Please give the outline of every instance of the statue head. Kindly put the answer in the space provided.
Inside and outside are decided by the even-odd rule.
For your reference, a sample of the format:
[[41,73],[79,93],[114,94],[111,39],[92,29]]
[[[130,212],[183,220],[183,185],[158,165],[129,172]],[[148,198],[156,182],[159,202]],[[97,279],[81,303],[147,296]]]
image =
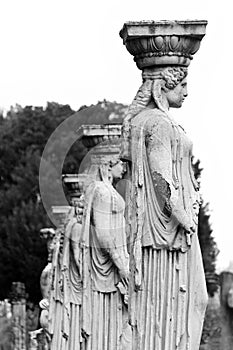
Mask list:
[[40,236],[41,238],[46,240],[48,253],[48,262],[51,262],[52,258],[53,251],[55,247],[55,233],[56,233],[54,229],[52,228],[42,228],[44,229],[40,229]]
[[120,159],[119,154],[114,154],[110,155],[104,155],[96,156],[93,162],[96,166],[97,173],[95,174],[97,175],[96,179],[99,180],[106,182],[110,182],[111,183],[116,181],[122,178],[124,171],[124,167],[123,163]]
[[117,162],[115,164],[111,165],[110,164],[110,169],[109,169],[111,176],[114,182],[115,179],[116,180],[121,179],[125,171],[124,164],[120,159],[118,156]]
[[171,89],[168,90],[164,92],[164,97],[166,98],[168,106],[171,107],[176,108],[180,108],[182,105],[185,99],[188,95],[187,86],[187,78],[184,78],[175,88]]
[[117,180],[122,178],[124,171],[124,167],[123,163],[120,159],[120,148],[121,142],[120,137],[116,139],[110,140],[105,141],[98,145],[90,151],[90,166],[88,170],[88,174],[90,177],[92,179],[110,183],[114,182]]
[[161,103],[163,108],[169,109],[170,107],[177,108],[181,107],[183,102],[185,98],[188,94],[187,89],[187,68],[183,67],[168,67],[164,69],[160,72],[161,77],[158,82],[155,80],[153,84],[153,97],[156,104],[161,108],[159,98],[162,93],[162,99]]
[[[144,69],[143,74],[142,72],[143,83],[138,92],[132,104],[133,106],[135,101],[137,105],[141,106],[143,108],[153,105],[162,111],[166,112],[170,107],[177,108],[181,107],[184,100],[187,95],[187,67],[176,66],[174,67],[151,67]],[[140,112],[138,110],[136,114]]]

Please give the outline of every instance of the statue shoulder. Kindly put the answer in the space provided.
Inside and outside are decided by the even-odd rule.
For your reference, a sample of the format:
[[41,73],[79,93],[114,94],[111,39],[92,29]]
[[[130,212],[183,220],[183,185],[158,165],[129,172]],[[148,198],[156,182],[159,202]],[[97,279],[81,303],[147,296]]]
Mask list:
[[106,204],[111,202],[112,195],[111,191],[110,186],[108,186],[102,181],[96,181],[95,191],[94,196],[94,202],[97,203],[99,202],[106,203]]
[[168,129],[168,130],[172,128],[172,126],[171,122],[165,113],[160,110],[156,108],[152,109],[145,109],[139,113],[136,117],[133,118],[132,123],[133,128],[140,129],[143,127],[146,132],[147,129],[150,130],[155,127],[159,129],[161,128],[164,129]]
[[147,133],[153,133],[154,131],[159,132],[163,131],[169,135],[172,129],[172,124],[171,122],[166,115],[166,114],[161,111],[156,109],[152,109],[150,113],[146,119],[145,125],[145,129]]

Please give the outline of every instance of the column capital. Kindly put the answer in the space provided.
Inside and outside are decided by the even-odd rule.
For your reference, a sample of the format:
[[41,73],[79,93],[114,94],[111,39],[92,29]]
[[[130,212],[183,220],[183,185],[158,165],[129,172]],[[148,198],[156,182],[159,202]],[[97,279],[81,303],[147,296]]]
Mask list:
[[153,66],[189,66],[194,54],[198,51],[202,39],[206,32],[207,20],[195,20],[173,21],[163,20],[165,21],[148,21],[126,22],[120,32],[120,35],[123,40],[123,42],[130,54],[133,55],[138,68],[142,69]]

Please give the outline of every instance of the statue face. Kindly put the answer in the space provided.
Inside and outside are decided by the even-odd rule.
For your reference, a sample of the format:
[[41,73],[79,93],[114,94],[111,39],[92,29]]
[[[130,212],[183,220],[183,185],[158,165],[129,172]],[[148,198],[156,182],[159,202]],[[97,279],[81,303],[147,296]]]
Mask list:
[[168,102],[169,107],[176,108],[180,108],[182,105],[184,101],[185,97],[189,96],[188,95],[187,88],[187,80],[185,77],[174,89],[166,91],[165,94],[166,97]]
[[120,161],[118,163],[114,165],[111,169],[111,172],[113,179],[121,179],[123,175],[124,171],[124,168],[123,163],[124,162]]

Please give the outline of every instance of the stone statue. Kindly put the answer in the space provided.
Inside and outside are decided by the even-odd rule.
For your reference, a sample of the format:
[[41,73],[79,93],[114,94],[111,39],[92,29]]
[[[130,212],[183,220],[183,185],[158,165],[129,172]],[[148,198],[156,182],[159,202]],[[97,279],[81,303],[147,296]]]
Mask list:
[[128,292],[129,260],[126,243],[124,212],[125,207],[125,203],[123,199],[114,187],[116,180],[119,180],[123,174],[123,165],[119,158],[119,141],[118,144],[112,144],[102,145],[96,148],[92,158],[92,162],[88,172],[91,178],[85,192],[85,209],[82,238],[81,242],[83,251],[82,255],[83,273],[82,330],[85,341],[85,349],[96,350],[106,349],[111,350],[130,349],[131,339],[131,329],[128,323],[128,313],[127,308]]
[[[54,349],[53,344],[53,339],[59,339],[62,343],[62,333],[60,333],[63,308],[64,295],[63,294],[62,264],[62,254],[64,238],[64,229],[66,222],[67,215],[70,210],[70,206],[53,206],[52,209],[53,214],[58,223],[58,227],[55,231],[55,236],[54,247],[52,256],[51,271],[51,286],[49,296],[49,303],[48,326],[48,333],[51,339],[49,345],[50,349]],[[59,349],[59,347],[56,348]]]
[[66,218],[64,228],[64,237],[62,245],[62,249],[60,258],[61,264],[60,277],[60,281],[62,288],[62,299],[57,301],[56,306],[56,320],[53,319],[53,335],[51,343],[51,350],[63,350],[67,349],[72,350],[77,350],[81,349],[82,342],[81,327],[81,315],[82,293],[81,266],[81,258],[80,241],[82,225],[83,201],[82,193],[84,177],[81,175],[63,175],[63,181],[68,190],[68,195],[71,206]]
[[[62,238],[53,257],[53,279],[49,307],[49,328],[51,336],[50,350],[87,350],[96,349],[121,350],[130,349],[131,343],[131,328],[128,322],[128,312],[127,307],[128,293],[129,260],[126,243],[124,212],[124,200],[114,187],[116,180],[121,178],[123,173],[123,165],[119,158],[121,125],[83,127],[81,133],[86,142],[91,142],[91,147],[96,146],[85,169],[85,174],[63,176],[63,181],[71,206],[64,221]],[[98,145],[103,139],[103,135],[107,143]],[[112,136],[113,142],[108,143]]]
[[120,34],[129,52],[133,55],[138,67],[142,70],[143,83],[130,107],[124,123],[122,153],[122,157],[128,159],[131,170],[131,182],[128,190],[127,221],[131,247],[130,258],[130,272],[129,315],[133,333],[132,350],[198,350],[200,341],[207,299],[205,280],[201,254],[197,234],[199,200],[198,185],[195,180],[192,168],[192,144],[182,127],[171,117],[170,108],[180,108],[187,95],[187,68],[194,53],[198,50],[201,40],[205,33],[206,21],[185,21],[175,22],[164,21],[160,22],[130,22],[125,24]]
[[52,282],[52,256],[55,245],[55,230],[52,228],[44,228],[40,230],[40,237],[46,240],[47,245],[48,257],[48,262],[44,269],[43,270],[40,277],[40,283],[41,293],[43,298],[40,302],[39,304],[41,309],[40,322],[41,326],[46,332],[47,334],[48,325],[49,303],[49,299]]
[[29,332],[30,341],[29,348],[30,350],[39,349],[48,350],[50,345],[49,319],[50,294],[51,293],[52,285],[53,267],[52,263],[53,259],[53,253],[55,249],[56,245],[56,231],[52,228],[44,228],[40,230],[40,237],[46,240],[48,253],[47,264],[43,270],[40,277],[40,285],[41,293],[43,298],[40,302],[39,305],[41,309],[40,318],[40,324],[42,328],[35,330]]

